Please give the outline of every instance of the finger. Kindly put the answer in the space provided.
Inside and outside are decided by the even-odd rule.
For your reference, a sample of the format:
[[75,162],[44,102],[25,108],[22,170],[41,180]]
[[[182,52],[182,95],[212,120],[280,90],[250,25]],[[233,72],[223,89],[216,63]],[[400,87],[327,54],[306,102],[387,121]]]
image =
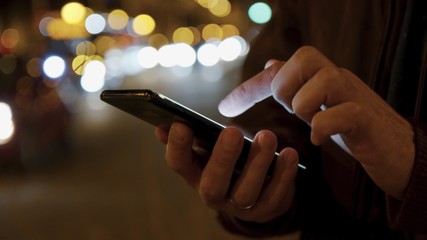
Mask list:
[[325,142],[331,136],[337,134],[343,134],[349,137],[355,138],[353,132],[357,132],[357,128],[363,126],[367,126],[366,121],[367,120],[363,120],[362,116],[366,116],[362,112],[362,108],[357,104],[353,102],[346,102],[329,108],[324,111],[318,112],[313,118],[311,125],[312,130],[311,135],[311,140],[315,145],[319,145]]
[[355,88],[350,85],[352,85],[350,80],[346,78],[341,69],[334,67],[324,67],[319,70],[308,82],[303,85],[295,95],[292,101],[292,108],[296,115],[308,123],[310,123],[313,116],[322,108],[331,107],[343,102],[348,101],[353,98]]
[[228,117],[233,117],[238,115],[242,113],[251,107],[256,103],[261,101],[270,96],[271,96],[271,82],[274,77],[279,70],[283,66],[283,62],[277,62],[240,85],[227,95],[220,103],[218,107],[221,114]]
[[283,66],[275,76],[271,83],[271,91],[274,98],[286,108],[289,112],[293,113],[292,104],[292,100],[301,87],[315,75],[322,68],[330,66],[335,66],[333,63],[317,50],[312,47],[307,46],[299,49],[294,54]]
[[203,171],[202,177],[200,181],[199,193],[207,205],[214,207],[222,202],[226,197],[229,187],[230,182],[234,169],[234,167],[243,147],[243,134],[237,128],[229,127],[222,131],[213,149],[212,154]]
[[264,69],[266,69],[273,65],[274,64],[280,62],[280,61],[275,59],[271,59],[267,61],[264,67]]
[[293,148],[284,148],[279,155],[276,161],[272,179],[263,189],[260,196],[254,206],[247,210],[242,210],[238,209],[230,203],[224,206],[225,211],[230,212],[239,219],[247,221],[266,222],[273,220],[287,212],[291,206],[293,202],[295,190],[295,179],[298,167],[298,154]]
[[295,185],[295,180],[298,168],[298,154],[296,150],[292,148],[285,148],[280,153],[277,159],[272,179],[266,187],[259,200],[260,206],[264,209],[260,209],[261,215],[257,217],[262,221],[269,221],[278,217],[288,211],[292,204],[294,199]]
[[277,140],[275,135],[269,131],[260,131],[255,137],[253,141],[246,165],[238,179],[231,195],[231,198],[237,206],[251,206],[256,203],[259,195],[264,184],[268,169],[274,157],[277,146]]
[[185,125],[181,123],[173,123],[169,132],[168,142],[166,148],[166,161],[169,167],[180,175],[192,186],[197,186],[201,175],[201,171],[196,162],[192,149],[192,145],[194,137],[193,133],[191,129]]
[[157,127],[155,129],[155,134],[156,138],[162,143],[167,145],[168,137],[169,132],[164,130],[164,129]]

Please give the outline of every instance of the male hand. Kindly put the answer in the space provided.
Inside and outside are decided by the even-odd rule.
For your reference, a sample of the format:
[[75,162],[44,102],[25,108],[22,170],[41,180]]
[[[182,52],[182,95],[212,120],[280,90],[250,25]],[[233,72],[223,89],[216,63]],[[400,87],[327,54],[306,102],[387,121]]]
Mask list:
[[319,146],[331,137],[343,148],[358,160],[376,184],[388,194],[398,199],[402,198],[411,175],[415,153],[413,138],[413,131],[410,124],[401,117],[382,99],[356,76],[349,71],[338,67],[313,47],[302,47],[286,62],[272,61],[265,70],[242,84],[232,91],[219,105],[219,109],[222,114],[230,117],[238,115],[245,111],[259,101],[271,96],[290,112],[295,114],[311,126],[311,141]]
[[222,131],[205,166],[201,164],[205,154],[196,143],[192,130],[188,126],[177,122],[172,125],[169,133],[157,128],[156,135],[159,140],[166,144],[166,160],[169,167],[184,178],[189,185],[196,189],[206,205],[213,209],[245,221],[264,222],[270,221],[286,213],[292,204],[295,190],[294,181],[298,166],[298,156],[295,150],[291,148],[286,148],[280,152],[275,164],[273,173],[267,182],[267,171],[273,159],[277,146],[276,136],[271,132],[265,130],[258,132],[254,138],[247,161],[235,184],[231,185],[231,179],[234,171],[234,167],[243,147],[243,135],[239,129],[230,127]]

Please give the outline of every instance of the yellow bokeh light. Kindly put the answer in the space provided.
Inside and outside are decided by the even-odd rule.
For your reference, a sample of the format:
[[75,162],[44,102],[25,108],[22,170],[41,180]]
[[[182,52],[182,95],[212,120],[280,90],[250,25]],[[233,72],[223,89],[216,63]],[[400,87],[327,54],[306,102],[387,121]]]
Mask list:
[[201,40],[201,34],[199,30],[195,27],[190,27],[188,28],[192,31],[194,39],[193,42],[192,46],[193,45],[194,45],[198,44]]
[[219,0],[196,0],[202,7],[206,8],[210,8],[216,5],[217,5],[217,4]]
[[231,24],[225,24],[221,26],[223,33],[223,37],[224,39],[230,37],[235,36],[239,36],[240,34],[240,33],[239,29],[235,26]]
[[168,44],[169,42],[168,38],[162,34],[155,34],[151,36],[148,41],[148,44],[153,47],[158,49],[163,46]]
[[218,0],[217,4],[209,8],[209,11],[216,16],[220,17],[224,17],[229,15],[231,12],[231,5],[229,1],[227,0]]
[[83,41],[79,43],[76,48],[76,55],[86,55],[91,56],[96,54],[96,48],[95,44],[89,41]]
[[82,4],[75,2],[70,2],[63,6],[61,10],[61,16],[64,21],[69,24],[76,24],[81,23],[83,22],[86,15],[86,9]]
[[53,20],[48,23],[46,29],[48,34],[52,39],[57,40],[68,39],[83,38],[88,36],[89,35],[83,25],[72,25],[67,23],[62,19],[58,18]]
[[177,43],[186,43],[190,45],[192,45],[195,39],[194,36],[193,31],[186,27],[183,27],[176,29],[173,34],[173,41]]
[[117,10],[113,10],[108,16],[108,18],[107,20],[110,27],[114,30],[120,30],[126,27],[129,21],[129,17],[127,13],[124,11],[119,9],[115,9]]
[[205,26],[202,31],[202,36],[205,41],[207,41],[210,39],[221,39],[223,38],[223,34],[222,29],[219,25],[215,24],[209,24]]
[[151,16],[146,14],[143,14],[136,17],[133,22],[133,26],[132,26],[135,33],[136,33],[143,36],[151,34],[154,31],[156,24],[154,20]]
[[85,68],[88,63],[92,61],[98,61],[103,62],[103,58],[101,56],[95,55],[91,56],[83,55],[79,55],[74,58],[72,62],[72,68],[76,74],[81,75],[83,75],[84,71]]
[[76,74],[81,75],[83,74],[84,69],[85,65],[89,62],[91,58],[89,56],[85,55],[79,55],[74,58],[72,62],[72,68]]
[[104,55],[109,49],[113,48],[116,44],[116,43],[115,39],[109,36],[98,36],[94,41],[98,54]]

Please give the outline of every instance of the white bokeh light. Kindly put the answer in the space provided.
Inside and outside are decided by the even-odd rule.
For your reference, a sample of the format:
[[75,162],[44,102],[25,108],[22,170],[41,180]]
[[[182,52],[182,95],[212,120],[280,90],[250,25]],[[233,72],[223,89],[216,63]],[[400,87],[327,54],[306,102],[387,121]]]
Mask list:
[[81,85],[83,89],[87,92],[96,92],[100,90],[104,87],[105,83],[105,79],[106,69],[105,65],[101,62],[96,60],[90,62],[85,66],[84,73],[81,79]]
[[164,45],[166,46],[162,46],[159,50],[159,64],[164,67],[171,67],[175,65],[176,65],[175,57],[176,57],[174,53],[174,49],[172,45]]
[[247,55],[250,49],[248,42],[242,37],[240,36],[235,36],[231,37],[239,41],[241,46],[241,51],[240,56],[244,56]]
[[12,137],[14,133],[15,128],[13,120],[12,113],[11,109],[9,105],[3,102],[0,102],[0,145],[9,142]]
[[146,68],[148,69],[153,68],[159,63],[159,53],[156,48],[150,47],[144,47],[140,49],[138,53],[138,61],[141,67]]
[[66,68],[65,62],[61,57],[57,56],[50,56],[44,61],[43,66],[43,71],[49,78],[53,78],[53,79],[61,77],[64,73]]
[[105,65],[107,70],[106,73],[109,77],[120,77],[123,75],[122,60],[124,56],[124,54],[122,50],[115,48],[108,50],[105,55]]
[[196,51],[190,45],[183,43],[178,43],[180,44],[175,44],[174,49],[175,49],[174,56],[176,56],[176,64],[181,67],[187,68],[193,66],[197,59]]
[[242,51],[242,46],[239,40],[235,38],[231,37],[226,39],[219,44],[218,49],[220,54],[220,58],[225,61],[232,61],[237,59],[240,55]]
[[85,26],[87,31],[92,34],[98,34],[102,32],[106,27],[106,21],[104,17],[102,15],[98,14],[93,14],[89,16],[88,16],[85,22]]
[[210,43],[206,43],[199,48],[197,52],[197,58],[200,64],[204,65],[205,66],[212,66],[218,63],[220,59],[218,48],[215,44]]
[[127,47],[124,51],[124,56],[122,59],[122,68],[124,69],[124,73],[127,75],[131,76],[135,75],[139,73],[143,70],[140,65],[138,61],[138,55],[140,50],[140,46],[129,46],[131,47]]

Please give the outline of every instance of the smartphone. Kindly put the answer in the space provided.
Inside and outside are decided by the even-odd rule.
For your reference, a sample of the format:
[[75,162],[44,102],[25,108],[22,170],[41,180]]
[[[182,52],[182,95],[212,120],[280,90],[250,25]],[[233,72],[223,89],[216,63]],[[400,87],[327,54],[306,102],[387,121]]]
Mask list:
[[[206,151],[211,152],[220,133],[226,126],[207,117],[171,99],[160,93],[155,92],[149,89],[133,89],[131,90],[104,90],[100,95],[101,100],[153,125],[168,131],[172,123],[178,121],[188,125],[193,130],[195,137],[202,141]],[[242,170],[249,153],[250,147],[252,143],[252,139],[244,136],[244,142],[243,149],[236,164],[235,170],[237,174]],[[274,159],[268,172],[271,174],[274,166]],[[299,164],[299,169],[307,169],[304,165]],[[277,158],[278,154],[277,152],[274,157]]]

